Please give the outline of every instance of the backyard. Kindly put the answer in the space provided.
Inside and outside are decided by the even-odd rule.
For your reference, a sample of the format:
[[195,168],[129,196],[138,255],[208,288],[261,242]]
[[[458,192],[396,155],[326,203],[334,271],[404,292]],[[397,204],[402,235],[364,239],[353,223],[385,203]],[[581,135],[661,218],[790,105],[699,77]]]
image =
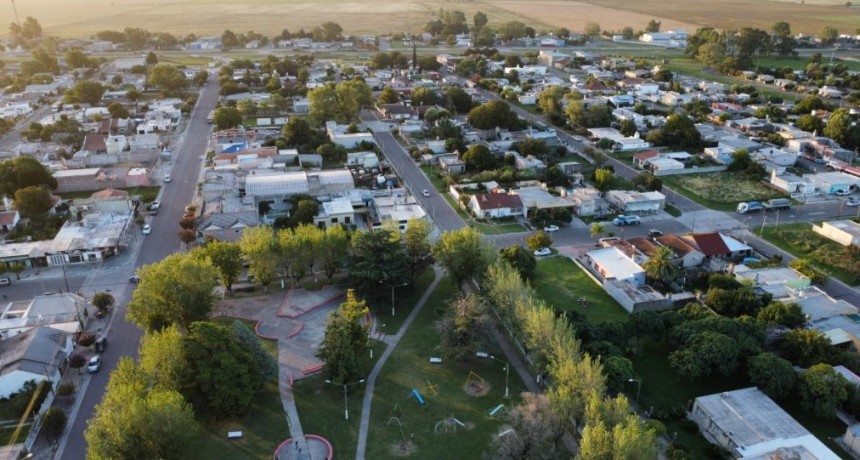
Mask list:
[[[542,299],[557,310],[568,311],[576,311],[583,314],[590,322],[596,324],[611,320],[626,321],[628,313],[580,268],[567,257],[555,256],[539,260],[535,278],[532,284]],[[588,307],[579,304],[577,300],[583,297],[589,301]]]
[[[505,363],[492,360],[475,358],[459,363],[446,359],[441,363],[430,363],[429,358],[438,356],[439,337],[433,326],[439,309],[458,292],[452,281],[446,277],[440,284],[386,363],[377,381],[373,399],[366,458],[391,458],[397,456],[432,459],[441,458],[480,458],[487,448],[493,435],[503,424],[503,410],[491,417],[488,412],[500,404],[508,408],[516,403],[523,388],[522,383],[513,371],[509,377],[511,399],[505,399]],[[469,380],[482,383],[488,392],[482,396],[473,396],[464,391]],[[493,342],[483,349],[493,356],[503,356]],[[425,404],[421,404],[411,396],[414,388],[424,398]],[[345,457],[352,457],[352,453],[345,453]],[[456,418],[464,427],[451,419]]]
[[760,201],[774,198],[785,197],[784,193],[771,187],[762,180],[751,179],[739,174],[725,172],[718,173],[666,176],[662,177],[665,184],[700,204],[713,209],[725,211],[734,211],[737,203],[748,201]]
[[813,232],[809,223],[784,224],[777,227],[765,227],[763,236],[767,241],[796,256],[805,258],[810,261],[812,265],[822,272],[839,279],[851,285],[860,285],[860,267],[857,262],[860,253],[856,250],[841,245]]

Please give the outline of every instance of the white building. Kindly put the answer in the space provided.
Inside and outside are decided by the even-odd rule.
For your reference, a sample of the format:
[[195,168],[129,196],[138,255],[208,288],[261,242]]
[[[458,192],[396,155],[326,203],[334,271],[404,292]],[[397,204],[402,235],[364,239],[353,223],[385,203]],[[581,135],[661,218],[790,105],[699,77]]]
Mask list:
[[695,401],[689,417],[698,424],[703,435],[710,441],[728,450],[734,458],[741,459],[791,458],[825,460],[836,460],[840,458],[774,402],[757,388],[753,387],[734,391],[698,397]]
[[614,279],[618,281],[626,281],[637,287],[641,287],[645,285],[646,277],[644,270],[631,258],[626,254],[614,246],[611,247],[593,250],[587,253],[586,258],[591,267],[604,278],[609,279]]
[[346,197],[340,197],[327,202],[321,203],[319,214],[314,217],[314,225],[321,228],[324,228],[341,225],[350,225],[355,223],[355,210],[350,199]]
[[31,329],[0,341],[0,398],[7,398],[12,394],[20,391],[26,382],[30,381],[41,382],[48,379],[51,383],[54,389],[61,379],[61,369],[74,348],[71,337],[67,332],[49,327],[43,326]]
[[791,174],[787,174],[778,175],[776,170],[771,172],[770,184],[794,197],[801,197],[814,195],[818,192],[815,184],[807,180],[802,177]]
[[606,193],[606,200],[613,206],[626,214],[650,214],[657,213],[665,207],[665,195],[659,192],[654,191],[650,192],[642,192],[622,190],[611,190]]
[[85,327],[87,318],[84,312],[86,308],[86,299],[71,293],[60,293],[62,294],[43,295],[35,296],[32,300],[9,302],[0,316],[0,338],[6,339],[39,326],[48,326],[72,334],[80,331]]

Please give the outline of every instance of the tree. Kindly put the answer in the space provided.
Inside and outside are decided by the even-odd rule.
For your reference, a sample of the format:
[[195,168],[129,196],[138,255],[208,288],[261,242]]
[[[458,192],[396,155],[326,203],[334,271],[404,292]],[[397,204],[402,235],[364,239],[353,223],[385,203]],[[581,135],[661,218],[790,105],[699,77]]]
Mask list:
[[712,287],[707,291],[706,298],[706,305],[717,313],[728,316],[733,317],[744,315],[755,315],[761,306],[761,302],[759,298],[752,288],[745,286],[732,289],[725,289],[716,287]]
[[782,356],[794,363],[803,367],[809,367],[815,364],[828,361],[833,352],[830,340],[821,332],[816,330],[800,329],[794,329],[783,335],[779,345],[779,349]]
[[371,296],[375,294],[381,296],[380,290],[381,284],[390,286],[402,284],[408,280],[409,268],[409,261],[404,248],[391,231],[382,229],[377,231],[359,232],[353,235],[351,248],[352,254],[348,262],[348,270],[351,284],[357,288],[362,295]]
[[785,57],[797,54],[795,50],[796,45],[796,41],[791,31],[790,25],[786,22],[776,22],[771,28],[773,33],[772,42],[772,46],[780,57]]
[[836,109],[831,115],[824,129],[824,135],[834,140],[843,147],[849,149],[853,149],[860,146],[860,127],[856,126],[851,117],[849,110],[845,108]]
[[390,86],[386,86],[381,92],[377,100],[378,104],[392,104],[400,102],[400,98],[397,92],[393,90]]
[[95,105],[99,103],[106,89],[103,85],[95,81],[89,80],[83,80],[76,83],[64,93],[64,101],[68,103],[84,103],[92,105]]
[[525,280],[531,280],[534,278],[537,265],[536,259],[534,255],[519,245],[513,245],[499,251],[499,258],[510,264],[520,275]]
[[494,437],[491,450],[495,452],[494,458],[505,460],[526,459],[561,460],[567,457],[560,443],[564,433],[564,426],[553,411],[548,397],[543,394],[536,394],[524,392],[521,396],[523,400],[508,412],[506,419],[512,431],[507,434]]
[[22,155],[9,160],[0,162],[0,193],[9,197],[14,197],[16,191],[31,186],[43,187],[54,190],[57,186],[57,181],[46,167],[37,161],[34,157],[27,155]]
[[816,364],[800,374],[800,393],[803,408],[814,412],[816,416],[825,419],[832,419],[836,417],[836,412],[840,405],[848,399],[849,383],[843,376],[835,371],[832,366],[825,364]]
[[312,128],[304,118],[296,117],[290,117],[289,121],[284,126],[282,130],[282,135],[289,146],[302,146],[312,142],[317,132]]
[[479,30],[483,28],[488,22],[488,18],[486,14],[481,11],[477,11],[473,17],[473,24],[475,30]]
[[630,137],[637,133],[638,129],[634,121],[630,119],[625,119],[620,123],[619,130],[623,136]]
[[794,328],[802,326],[806,321],[801,307],[795,303],[785,303],[778,301],[773,301],[758,311],[757,318],[770,326],[784,326],[790,328]]
[[237,339],[226,326],[207,322],[195,322],[189,325],[189,332],[183,342],[183,349],[187,359],[189,376],[185,392],[186,397],[200,410],[217,416],[238,415],[244,414],[253,403],[257,393],[263,386],[265,381],[249,348]]
[[345,230],[340,226],[331,226],[326,229],[324,234],[317,249],[319,262],[323,270],[330,282],[337,272],[341,270],[346,261],[349,245],[349,239]]
[[446,96],[449,101],[448,107],[451,108],[457,112],[463,114],[467,113],[472,109],[473,105],[472,97],[464,90],[462,88],[454,86],[450,86],[444,89]]
[[542,91],[539,95],[537,103],[543,113],[549,116],[555,116],[559,117],[563,115],[562,99],[566,93],[566,89],[561,86],[550,86]]
[[594,172],[594,179],[595,185],[598,190],[605,191],[609,190],[613,182],[613,175],[612,170],[603,168],[604,169],[596,169]]
[[233,337],[249,351],[253,359],[255,367],[260,373],[264,381],[272,381],[278,377],[279,367],[278,363],[274,356],[263,348],[261,344],[261,340],[246,324],[236,319],[231,325],[231,330]]
[[296,284],[309,272],[311,272],[316,259],[316,251],[320,243],[321,238],[324,234],[322,230],[312,225],[300,225],[293,229],[286,229],[282,230],[278,233],[279,245],[283,265]]
[[648,22],[648,23],[645,28],[645,32],[650,33],[655,33],[660,31],[661,23],[660,21],[655,21],[657,20],[653,19]]
[[542,230],[538,230],[531,235],[527,238],[526,243],[529,249],[533,251],[542,248],[546,248],[551,246],[553,242],[550,236]]
[[361,108],[371,106],[373,102],[371,89],[362,81],[358,80],[350,80],[336,84],[330,83],[313,89],[307,94],[310,101],[310,115],[319,122],[332,121],[347,123],[357,120]]
[[678,269],[671,263],[675,256],[674,252],[669,248],[665,246],[659,246],[655,252],[651,254],[648,259],[641,265],[647,277],[656,282],[663,285],[667,285],[677,277]]
[[670,365],[680,375],[691,379],[695,379],[709,376],[714,373],[726,376],[731,374],[738,368],[739,349],[734,340],[726,335],[718,332],[706,331],[695,335],[688,341],[684,347],[672,352],[669,356]]
[[599,236],[605,232],[605,225],[601,223],[597,222],[595,222],[591,224],[590,229],[590,234],[592,238]]
[[96,292],[90,300],[93,306],[97,308],[100,312],[105,313],[114,305],[115,301],[113,295],[108,292],[100,291],[101,292]]
[[839,33],[837,29],[831,26],[825,26],[820,33],[819,36],[822,44],[827,45],[833,44],[839,38]]
[[823,133],[825,127],[825,123],[821,119],[817,117],[807,113],[808,114],[801,115],[795,122],[796,127],[804,131],[812,133]]
[[158,58],[156,54],[154,52],[150,51],[147,55],[145,61],[147,66],[148,65],[153,65],[158,64]]
[[323,372],[326,379],[338,385],[344,385],[362,379],[362,358],[367,354],[369,325],[364,323],[363,318],[368,314],[369,310],[365,302],[357,298],[354,290],[348,289],[346,300],[338,309],[329,314],[323,340],[320,345],[316,356],[325,362]]
[[475,229],[471,227],[466,227],[458,230],[443,233],[432,249],[433,256],[441,265],[445,267],[460,287],[471,279],[479,276],[484,273],[494,257],[495,251],[489,243],[484,241],[482,235]]
[[429,88],[423,87],[418,87],[413,91],[411,95],[412,105],[414,106],[435,105],[437,101],[437,97],[435,92]]
[[183,73],[175,66],[167,64],[156,64],[149,70],[147,78],[147,84],[158,88],[167,93],[174,93],[186,87],[188,83]]
[[88,448],[87,459],[104,460],[118,458],[134,459],[151,458],[162,458],[166,460],[176,460],[193,456],[190,450],[199,428],[191,407],[177,391],[149,388],[148,376],[137,367],[130,358],[121,358],[116,370],[112,372],[103,400],[96,408],[85,432]]
[[130,114],[128,110],[119,102],[114,102],[108,105],[107,109],[111,117],[112,118],[125,119],[129,118]]
[[468,114],[468,122],[475,128],[481,130],[486,130],[498,128],[516,129],[521,124],[516,114],[512,112],[508,103],[500,100],[492,100],[470,110]]
[[642,172],[633,178],[631,182],[636,186],[649,191],[659,191],[663,189],[663,184],[662,179],[649,172]]
[[637,378],[632,362],[628,359],[621,356],[611,356],[603,360],[603,366],[606,374],[607,388],[616,392],[620,392],[627,388],[631,379]]
[[688,150],[695,150],[701,147],[702,143],[701,135],[696,128],[694,122],[687,115],[676,114],[670,116],[662,128],[652,131],[647,137],[648,141],[658,145],[664,145],[673,148]]
[[67,422],[67,415],[63,409],[56,407],[50,407],[42,416],[42,421],[41,428],[42,428],[50,441],[55,442],[60,436],[62,434]]
[[138,269],[141,280],[128,305],[128,318],[142,328],[149,331],[161,329],[166,326],[176,324],[187,328],[192,322],[206,320],[215,302],[213,291],[216,284],[217,272],[210,262],[197,260],[187,253],[175,253],[156,263],[144,266]]
[[469,167],[477,171],[483,171],[493,169],[496,164],[496,158],[489,149],[489,148],[482,144],[472,144],[463,155],[463,162]]
[[241,113],[238,109],[230,107],[218,107],[213,114],[213,121],[216,125],[216,129],[221,130],[235,128],[239,126],[242,122],[243,118]]
[[600,35],[601,31],[601,28],[599,24],[592,22],[588,22],[583,29],[585,34],[592,38]]
[[256,281],[266,288],[274,279],[277,273],[280,262],[280,251],[278,245],[278,239],[272,229],[267,227],[260,226],[245,229],[239,242],[239,245],[245,258],[249,262],[248,273],[254,277]]
[[440,349],[447,355],[458,361],[461,361],[472,356],[480,349],[485,337],[486,329],[489,320],[485,304],[475,295],[458,296],[458,298],[448,303],[447,307],[443,310],[441,318],[436,322],[435,326],[440,335]]
[[16,280],[20,280],[20,273],[24,271],[25,267],[23,263],[19,262],[16,262],[9,265],[9,271],[10,271],[15,274],[16,278]]
[[432,230],[430,223],[424,219],[412,219],[407,222],[407,228],[404,235],[403,240],[405,251],[409,261],[409,265],[411,276],[413,280],[418,273],[432,263],[432,257],[431,253],[432,245],[428,239]]
[[749,377],[751,382],[756,385],[766,394],[772,398],[777,399],[782,399],[792,395],[797,385],[797,374],[790,361],[784,359],[772,353],[761,353],[749,359]]
[[146,332],[141,340],[139,364],[140,369],[147,375],[149,384],[158,389],[164,390],[181,391],[188,382],[189,374],[189,362],[184,350],[183,335],[174,324],[159,331]]
[[435,55],[426,55],[418,58],[417,63],[420,68],[425,71],[438,71],[441,67],[441,63],[438,62]]
[[201,255],[209,260],[213,267],[217,270],[221,285],[225,288],[227,292],[232,292],[232,286],[238,279],[242,271],[242,250],[238,244],[218,240],[207,243],[200,251]]
[[53,206],[50,192],[42,187],[34,186],[30,186],[17,190],[14,194],[15,205],[21,216],[26,218],[40,216],[46,214]]
[[84,52],[78,49],[73,49],[66,52],[65,57],[66,63],[69,68],[74,69],[91,67],[95,67],[93,60],[88,57]]

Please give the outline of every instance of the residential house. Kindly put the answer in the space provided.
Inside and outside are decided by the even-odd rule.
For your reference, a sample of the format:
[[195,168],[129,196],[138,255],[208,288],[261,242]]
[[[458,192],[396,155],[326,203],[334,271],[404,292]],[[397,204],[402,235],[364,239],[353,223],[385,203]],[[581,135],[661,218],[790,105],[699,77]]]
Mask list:
[[665,207],[665,195],[659,192],[643,192],[620,190],[612,190],[606,193],[606,201],[611,205],[620,211],[626,214],[653,214],[658,212]]
[[483,218],[498,218],[524,215],[525,211],[522,201],[518,195],[502,193],[485,193],[471,196],[469,203],[469,207],[476,216]]
[[514,167],[518,170],[531,172],[538,175],[542,174],[546,169],[546,164],[541,160],[531,155],[523,157],[517,152],[511,151],[506,153],[506,156],[510,155],[514,157]]
[[581,163],[574,161],[569,161],[565,162],[560,162],[555,165],[562,171],[562,173],[566,176],[570,177],[576,175],[582,171],[582,167]]
[[696,248],[677,236],[670,234],[655,237],[655,240],[659,245],[664,246],[672,250],[675,255],[674,261],[679,261],[679,265],[684,268],[698,267],[704,260],[705,255]]
[[355,222],[355,210],[349,197],[340,197],[321,203],[319,213],[314,218],[314,225],[320,228],[326,228],[341,225],[353,225]]
[[814,195],[818,192],[815,184],[802,177],[787,173],[778,175],[776,170],[771,172],[770,184],[794,197],[802,197]]
[[565,208],[570,209],[574,207],[573,203],[565,199],[550,193],[541,186],[525,186],[516,189],[512,189],[509,193],[518,195],[522,201],[525,211],[524,215],[528,215],[528,210],[551,209]]
[[641,169],[646,169],[648,164],[650,160],[658,158],[660,152],[656,150],[648,150],[634,154],[632,162],[634,167]]
[[648,169],[654,174],[658,176],[672,174],[671,171],[683,170],[685,167],[684,163],[674,159],[660,156],[660,157],[652,159],[648,161]]
[[836,460],[840,458],[794,419],[765,394],[755,387],[697,397],[688,416],[698,425],[703,436],[711,442],[727,450],[732,457],[738,459],[757,459],[790,458],[826,460]]
[[20,220],[20,213],[16,210],[9,211],[0,212],[0,231],[7,232],[12,231],[16,226]]
[[610,207],[604,198],[602,192],[592,187],[577,187],[572,190],[561,188],[561,196],[574,204],[574,213],[581,217],[604,216],[610,213]]
[[819,173],[806,175],[804,178],[814,185],[819,192],[827,194],[833,194],[837,192],[849,191],[852,187],[856,189],[860,188],[860,177],[855,176],[840,172],[821,172]]
[[465,172],[466,164],[461,160],[459,158],[457,154],[452,154],[448,155],[441,155],[437,156],[436,160],[440,168],[448,174],[460,174]]
[[617,247],[612,246],[607,248],[596,249],[588,252],[586,255],[587,262],[592,269],[605,279],[612,279],[620,281],[626,281],[637,287],[641,287],[645,285],[646,277],[645,273],[641,266],[634,261],[633,258]]
[[70,334],[65,331],[45,326],[39,326],[0,341],[0,398],[7,398],[22,389],[25,383],[32,381],[38,383],[46,380],[50,382],[52,390],[57,388],[67,364],[67,359],[71,354],[74,348]]
[[417,119],[417,114],[413,108],[404,104],[398,103],[394,103],[390,104],[381,104],[377,107],[380,113],[384,118],[391,120],[402,120]]
[[41,326],[48,326],[72,334],[82,331],[86,327],[88,315],[85,313],[87,300],[73,293],[59,293],[61,294],[39,295],[30,300],[17,301],[9,302],[0,315],[0,338],[7,339],[34,328]]
[[717,232],[709,233],[696,233],[680,237],[688,244],[696,248],[704,255],[706,259],[713,259],[717,258],[726,259],[735,259],[752,256],[752,248],[730,236]]
[[592,137],[599,140],[606,138],[614,142],[613,150],[620,151],[626,151],[646,149],[651,147],[651,144],[638,136],[638,133],[632,137],[627,137],[620,133],[617,129],[611,128],[589,128],[588,130]]
[[329,120],[326,124],[326,129],[329,139],[334,143],[342,146],[349,150],[357,147],[364,143],[377,144],[372,134],[368,132],[349,133],[349,126],[343,125],[339,125],[335,122]]
[[812,230],[817,233],[844,246],[855,246],[860,247],[860,224],[851,220],[843,219],[842,220],[828,221],[823,222],[819,225],[813,225]]
[[376,153],[371,151],[366,151],[362,152],[351,152],[347,154],[347,159],[346,166],[355,166],[367,169],[375,169],[379,167],[379,159]]
[[212,240],[232,242],[238,241],[246,228],[252,227],[257,225],[257,211],[239,211],[225,213],[211,214],[203,218],[197,225],[197,239],[203,241]]

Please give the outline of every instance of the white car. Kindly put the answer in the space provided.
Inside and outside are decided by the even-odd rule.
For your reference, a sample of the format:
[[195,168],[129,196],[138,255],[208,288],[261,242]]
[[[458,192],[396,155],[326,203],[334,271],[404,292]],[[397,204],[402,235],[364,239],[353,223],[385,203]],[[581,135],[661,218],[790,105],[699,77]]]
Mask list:
[[534,251],[534,255],[538,257],[548,256],[552,254],[552,252],[550,248],[545,247]]
[[834,195],[839,196],[849,196],[851,193],[851,191],[847,190],[838,190],[834,192]]
[[156,210],[160,208],[160,201],[158,200],[156,200],[151,203],[150,208],[152,210]]
[[102,364],[102,360],[100,355],[94,355],[89,361],[87,367],[87,371],[90,373],[95,373],[99,371]]
[[426,197],[430,197],[430,193],[429,190],[425,189],[424,189],[422,193],[423,196]]
[[163,181],[166,183],[168,183],[172,181],[171,175],[170,174],[166,174],[164,177]]
[[860,199],[855,198],[851,198],[845,202],[846,205],[850,207],[860,207]]
[[559,230],[559,227],[556,225],[550,225],[543,228],[543,231],[548,233],[555,232]]
[[152,228],[150,224],[145,224],[142,228],[142,232],[144,235],[148,235],[152,232]]

